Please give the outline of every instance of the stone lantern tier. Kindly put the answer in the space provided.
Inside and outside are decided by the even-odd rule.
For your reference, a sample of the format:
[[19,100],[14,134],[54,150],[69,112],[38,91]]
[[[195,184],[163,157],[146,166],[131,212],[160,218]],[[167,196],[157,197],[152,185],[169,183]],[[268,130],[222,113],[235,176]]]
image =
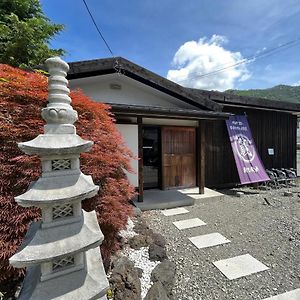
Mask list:
[[52,261],[53,259],[57,260],[66,255],[74,255],[79,252],[94,248],[102,243],[103,239],[103,235],[99,233],[99,227],[93,212],[87,212],[83,211],[83,215],[73,220],[70,218],[68,223],[64,222],[63,225],[69,224],[66,226],[60,226],[56,224],[53,227],[53,223],[48,223],[52,226],[45,226],[45,223],[37,222],[32,224],[24,241],[22,247],[18,253],[11,258],[10,262],[16,267],[26,267]]
[[52,134],[46,133],[48,134],[42,134],[38,136],[34,139],[30,141],[22,143],[19,143],[19,148],[25,153],[30,155],[35,154],[40,156],[47,155],[62,155],[86,152],[90,150],[94,142],[84,140],[76,134]]
[[93,197],[97,194],[99,187],[94,185],[91,176],[84,175],[80,172],[76,173],[71,171],[73,173],[67,175],[66,172],[60,172],[64,174],[57,176],[46,176],[45,174],[35,182],[31,186],[29,190],[23,194],[15,198],[18,203],[24,207],[29,206],[37,206],[42,208],[49,204],[54,205],[63,204],[80,200]]
[[[99,258],[100,252],[97,247],[86,252],[82,260],[82,264],[85,267],[80,270],[62,274],[60,277],[46,278],[41,282],[41,273],[42,271],[40,266],[30,267],[28,268],[19,300],[54,300],[83,300],[87,299],[92,300],[106,300],[106,293],[108,286],[107,280],[103,280],[105,274],[103,270],[103,265]],[[70,259],[66,256],[65,260],[66,262]]]

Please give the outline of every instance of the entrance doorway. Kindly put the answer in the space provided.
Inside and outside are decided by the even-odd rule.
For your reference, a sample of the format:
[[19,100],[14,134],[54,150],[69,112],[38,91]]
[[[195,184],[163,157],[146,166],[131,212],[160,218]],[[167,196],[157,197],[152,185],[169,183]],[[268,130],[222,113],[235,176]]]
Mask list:
[[196,130],[192,127],[170,127],[148,126],[143,126],[143,171],[144,189],[162,188],[163,189],[195,187],[196,185]]
[[143,166],[144,188],[146,189],[153,188],[160,188],[161,158],[160,135],[160,128],[151,126],[143,126]]

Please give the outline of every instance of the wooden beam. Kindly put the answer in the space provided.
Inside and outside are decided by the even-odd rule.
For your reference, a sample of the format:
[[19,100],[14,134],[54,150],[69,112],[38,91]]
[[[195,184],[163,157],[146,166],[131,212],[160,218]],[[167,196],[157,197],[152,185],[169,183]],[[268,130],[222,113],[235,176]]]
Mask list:
[[200,120],[198,121],[197,140],[197,149],[198,153],[197,168],[197,179],[199,190],[199,194],[204,194],[205,180],[205,143],[206,145],[205,138],[205,128],[206,124],[204,120]]
[[143,162],[143,140],[142,121],[142,117],[137,117],[138,131],[138,159],[139,157],[138,164],[138,194],[139,192],[138,198],[138,202],[143,202],[144,190],[144,181]]

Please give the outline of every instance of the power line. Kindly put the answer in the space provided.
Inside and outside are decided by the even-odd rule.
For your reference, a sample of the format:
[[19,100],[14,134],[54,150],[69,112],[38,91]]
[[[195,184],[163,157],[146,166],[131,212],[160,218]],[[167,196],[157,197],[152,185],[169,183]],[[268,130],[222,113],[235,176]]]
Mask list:
[[256,55],[250,56],[242,60],[241,60],[234,64],[228,66],[208,73],[202,74],[198,74],[200,75],[196,76],[188,79],[200,78],[205,77],[219,73],[224,71],[230,68],[244,64],[247,64],[252,62],[261,57],[267,57],[279,51],[277,51],[275,50],[289,46],[289,48],[295,45],[291,45],[297,43],[295,42],[300,42],[300,38],[298,38],[294,40],[281,45],[268,50]]
[[[300,37],[298,37],[298,38],[278,46],[265,51],[259,54],[249,56],[233,64],[216,70],[208,73],[202,74],[196,74],[196,76],[188,78],[188,79],[182,81],[187,81],[192,79],[201,78],[213,75],[222,72],[226,70],[240,65],[252,63],[253,62],[257,59],[263,57],[267,57],[272,55],[280,51],[280,49],[285,48],[289,48],[294,46],[298,43],[300,42]],[[227,65],[229,64],[225,64],[223,65]],[[193,71],[192,73],[189,74],[193,74]]]
[[97,25],[97,24],[87,4],[85,0],[83,0],[85,6],[91,18],[93,23],[101,38],[105,44],[110,53],[111,53],[112,57],[115,57],[108,43],[105,39],[98,26]]

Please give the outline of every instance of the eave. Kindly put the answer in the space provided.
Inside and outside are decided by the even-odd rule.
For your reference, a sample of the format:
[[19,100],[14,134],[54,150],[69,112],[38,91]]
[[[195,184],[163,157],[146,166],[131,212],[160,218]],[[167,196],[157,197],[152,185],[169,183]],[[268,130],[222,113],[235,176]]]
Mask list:
[[242,96],[232,94],[223,92],[211,91],[199,90],[197,89],[185,88],[195,94],[219,103],[225,106],[231,106],[257,109],[279,111],[291,113],[298,114],[300,113],[300,104],[285,101],[273,100],[263,98]]
[[157,118],[171,118],[191,120],[207,119],[208,120],[217,120],[215,119],[223,120],[228,119],[232,114],[228,113],[207,111],[203,110],[180,109],[178,108],[166,108],[150,106],[130,105],[126,104],[122,104],[108,103],[112,109],[112,113],[116,115],[129,116],[137,116]]

